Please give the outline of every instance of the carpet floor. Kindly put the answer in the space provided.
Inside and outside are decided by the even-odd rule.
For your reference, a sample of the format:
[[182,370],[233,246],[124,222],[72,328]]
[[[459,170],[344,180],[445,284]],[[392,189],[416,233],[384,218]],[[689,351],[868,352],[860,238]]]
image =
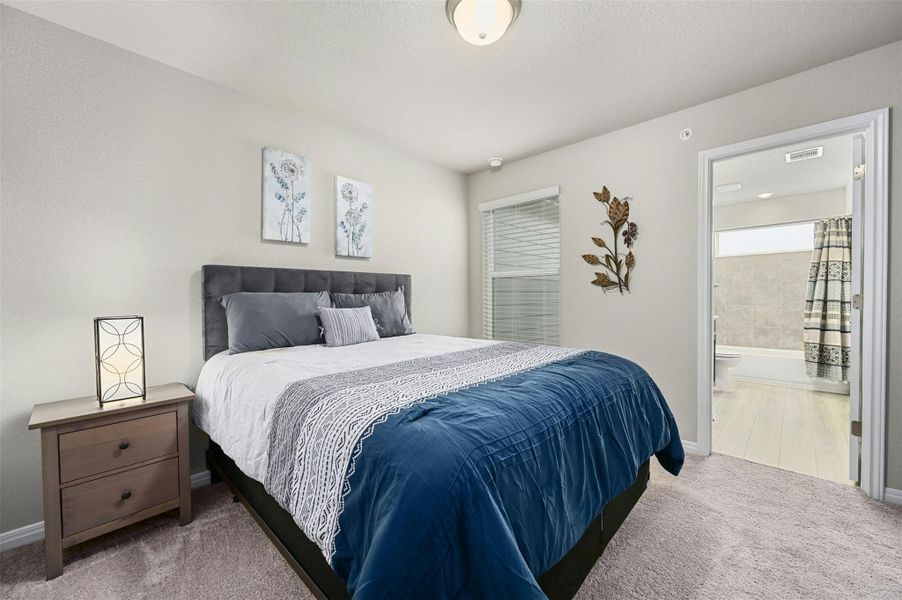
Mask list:
[[[689,457],[680,477],[674,478],[653,466],[652,484],[581,588],[578,598],[657,599],[828,598],[875,598],[902,599],[902,509],[864,499],[859,489],[715,454],[709,458]],[[172,517],[161,516],[75,547],[66,553],[64,574],[51,582],[44,581],[41,542],[0,554],[0,596],[5,599],[130,600],[157,599],[309,599],[311,595],[240,504],[233,503],[227,489],[221,484],[195,491],[195,520],[181,529]]]

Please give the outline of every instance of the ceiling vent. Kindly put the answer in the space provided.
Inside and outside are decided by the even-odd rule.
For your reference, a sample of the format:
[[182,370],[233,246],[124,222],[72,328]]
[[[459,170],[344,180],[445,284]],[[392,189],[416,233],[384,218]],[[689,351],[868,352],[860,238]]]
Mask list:
[[816,147],[792,152],[785,154],[785,159],[787,163],[791,163],[821,157],[823,156],[823,146]]

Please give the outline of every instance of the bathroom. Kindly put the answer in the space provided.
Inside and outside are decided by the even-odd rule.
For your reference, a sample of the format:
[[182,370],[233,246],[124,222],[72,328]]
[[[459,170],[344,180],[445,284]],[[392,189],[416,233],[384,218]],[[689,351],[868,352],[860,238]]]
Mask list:
[[850,446],[857,438],[850,439],[850,385],[856,361],[852,348],[851,289],[859,270],[852,266],[853,213],[856,185],[853,175],[854,156],[860,141],[850,135],[743,155],[714,165],[714,290],[715,373],[712,435],[713,451],[850,485]]

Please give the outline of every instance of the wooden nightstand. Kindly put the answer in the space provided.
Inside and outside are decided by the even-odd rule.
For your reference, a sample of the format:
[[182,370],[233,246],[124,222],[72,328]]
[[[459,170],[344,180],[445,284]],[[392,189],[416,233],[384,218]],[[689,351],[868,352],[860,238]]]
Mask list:
[[47,580],[62,574],[62,553],[65,548],[166,511],[178,508],[181,525],[191,522],[188,426],[189,421],[188,404],[195,395],[181,383],[147,388],[146,398],[112,402],[100,407],[95,396],[35,405],[29,423],[29,429],[41,428],[43,473],[44,517]]

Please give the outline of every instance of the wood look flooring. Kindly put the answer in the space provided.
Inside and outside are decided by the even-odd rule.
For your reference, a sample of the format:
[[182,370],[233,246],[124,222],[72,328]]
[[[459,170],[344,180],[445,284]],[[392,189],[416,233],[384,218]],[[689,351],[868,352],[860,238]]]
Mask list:
[[763,464],[845,484],[851,484],[848,478],[849,452],[849,396],[794,388],[783,386],[734,381],[732,391],[714,391],[713,451]]

